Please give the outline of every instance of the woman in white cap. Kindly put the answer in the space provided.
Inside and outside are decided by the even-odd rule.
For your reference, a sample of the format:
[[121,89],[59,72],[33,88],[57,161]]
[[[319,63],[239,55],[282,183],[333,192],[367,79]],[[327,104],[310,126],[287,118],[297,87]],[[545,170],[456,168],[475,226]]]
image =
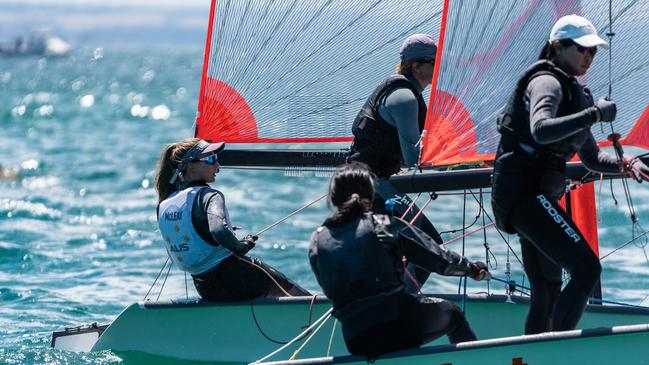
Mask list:
[[[525,334],[575,329],[599,277],[601,267],[598,259],[571,218],[557,203],[566,190],[566,164],[576,153],[589,170],[610,174],[620,174],[620,168],[616,158],[600,150],[590,130],[595,122],[612,122],[616,115],[616,103],[602,97],[595,104],[588,89],[581,85],[575,77],[584,75],[591,65],[599,47],[607,49],[609,45],[598,36],[594,27],[586,18],[570,14],[559,19],[554,26],[537,62],[528,68],[519,79],[508,103],[498,120],[498,128],[501,135],[493,174],[492,205],[498,227],[509,233],[517,233],[520,238],[524,266],[531,285],[531,303],[525,326]],[[570,280],[562,291],[561,272],[562,267],[570,274]],[[641,160],[635,159],[632,169],[649,172]]]
[[[400,49],[400,63],[396,69],[396,74],[389,77],[377,86],[357,115],[352,128],[354,139],[349,151],[348,162],[361,162],[366,164],[377,177],[375,184],[376,194],[373,204],[375,212],[386,213],[385,201],[391,198],[395,200],[394,213],[400,217],[405,213],[411,202],[406,195],[399,192],[389,183],[388,178],[399,171],[403,167],[415,167],[419,158],[421,133],[423,129],[427,111],[427,106],[422,95],[423,90],[431,84],[437,48],[433,36],[426,34],[413,34],[406,39]],[[439,244],[444,242],[432,223],[422,214],[414,224],[423,230]],[[427,271],[411,267],[418,283],[409,283],[409,289],[414,292],[428,277]],[[418,212],[416,205],[404,219],[411,220]]]
[[234,234],[222,192],[209,187],[219,170],[217,155],[224,147],[224,143],[211,143],[195,138],[166,145],[160,159],[156,180],[159,203],[157,211],[159,227],[168,253],[173,262],[182,270],[191,274],[196,288],[201,297],[208,300],[221,302],[246,300],[260,297],[297,296],[310,294],[276,270],[257,259],[244,255],[255,246],[256,236],[247,236],[240,241]]

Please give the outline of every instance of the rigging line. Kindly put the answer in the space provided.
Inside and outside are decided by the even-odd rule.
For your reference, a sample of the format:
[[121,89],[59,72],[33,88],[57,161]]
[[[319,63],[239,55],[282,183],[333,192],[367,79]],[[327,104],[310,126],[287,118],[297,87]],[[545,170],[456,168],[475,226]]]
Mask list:
[[599,185],[597,197],[597,207],[601,207],[598,209],[597,216],[597,224],[601,224],[603,220],[603,216],[602,209],[601,200],[604,174],[600,173]]
[[289,297],[293,297],[269,272],[265,268],[260,265],[258,265],[253,261],[257,260],[253,257],[250,257],[250,261],[246,260],[239,256],[240,255],[235,254],[234,257],[244,263],[246,263],[258,269],[264,273],[276,286],[285,296]]
[[[465,276],[460,278],[460,284],[464,283],[463,284],[463,293],[461,302],[462,306],[462,313],[466,313],[466,306],[467,284],[467,277]],[[466,224],[466,205],[467,197],[465,194],[463,197],[463,221],[462,225],[465,226]],[[462,256],[466,255],[465,254],[465,246],[466,242],[465,238],[466,236],[464,235],[465,231],[463,229],[462,242]],[[459,293],[459,288],[458,289],[458,295]]]
[[412,224],[422,215],[424,211],[433,200],[434,200],[432,196],[431,196],[422,207],[415,215],[409,223]]
[[256,232],[256,236],[259,236],[263,234],[267,231],[282,223],[293,216],[314,204],[321,200],[327,196],[327,194],[325,194],[310,202],[293,212],[284,217],[272,224],[263,229],[257,233]]
[[469,236],[480,231],[495,225],[495,223],[494,222],[490,222],[483,226],[481,226],[467,233],[453,238],[448,240],[442,244],[447,245],[454,242]]
[[412,209],[415,205],[419,198],[420,198],[422,194],[421,192],[417,194],[416,198],[412,200],[408,207],[400,218],[401,219],[403,220]]
[[612,58],[613,54],[612,49],[612,39],[615,34],[613,31],[613,25],[612,4],[612,0],[609,0],[609,30],[606,34],[608,38],[609,42],[608,59],[608,99],[611,100],[612,90]]
[[[412,283],[416,290],[416,292],[422,296],[424,296],[423,292],[422,291],[422,287],[419,283],[418,281],[408,269],[408,261],[406,256],[402,256],[402,260],[403,270],[406,275],[408,278]],[[413,263],[412,265],[414,266],[418,266]],[[424,284],[426,283],[422,283],[422,285]]]
[[163,265],[161,269],[157,275],[154,281],[145,295],[143,299],[143,301],[146,301],[147,298],[156,284],[165,268],[169,262],[171,257],[167,256],[166,260]]
[[253,320],[260,334],[269,341],[276,344],[283,345],[287,344],[289,342],[287,341],[276,340],[267,335],[263,329],[262,329],[260,324],[257,318],[255,313],[253,304],[250,304],[251,313],[253,318]]
[[649,230],[646,230],[639,235],[626,242],[600,258],[600,261],[602,261],[613,254],[614,253],[618,251],[632,243],[639,238],[647,236],[648,233],[649,235]]
[[526,291],[531,291],[531,289],[526,287],[525,286],[512,281],[508,281],[492,276],[490,280],[494,280],[503,283],[507,284],[509,286],[513,286],[518,289],[520,293],[525,295],[530,296],[530,294],[522,291],[521,289],[528,290]]
[[[461,234],[463,246],[462,247],[462,256],[464,256],[465,250],[464,242],[466,222],[466,195],[467,194],[463,195],[463,212],[462,227],[463,225],[462,232],[462,236]],[[461,276],[458,285],[458,294],[460,294],[460,292],[462,284],[462,278]],[[464,297],[462,301],[464,305]],[[464,312],[464,307],[463,310]]]
[[[504,236],[502,232],[498,229],[496,230],[507,246],[513,255],[517,260],[521,266],[521,267],[525,267],[524,266],[522,261],[513,249],[508,241]],[[495,222],[486,210],[485,211],[483,206],[482,208],[483,212],[486,216],[490,222],[490,226],[495,224]],[[474,200],[478,201],[478,200],[474,193],[470,190],[472,196],[473,196]]]
[[305,340],[298,349],[297,348],[289,359],[290,360],[294,360],[296,357],[310,341],[319,331],[323,326],[330,317],[331,319],[331,314],[329,314],[316,328]]
[[[611,100],[612,90],[612,71],[613,53],[612,40],[614,35],[613,28],[612,0],[609,0],[609,30],[606,35],[607,35],[609,40],[608,63],[609,80],[608,91],[608,99]],[[623,149],[619,141],[620,135],[614,132],[613,123],[609,123],[611,131],[611,134],[607,137],[613,144],[614,150],[620,166],[620,173],[624,175],[626,172],[627,166],[627,162],[624,156]],[[623,188],[632,223],[633,236],[635,234],[635,226],[638,222],[627,179],[623,177],[622,182]]]
[[160,288],[160,290],[156,299],[156,301],[159,301],[159,299],[165,286],[167,279],[169,276],[169,275],[172,265],[169,265],[167,269],[167,273],[165,274],[164,279]]
[[476,224],[481,215],[481,212],[479,211],[472,222],[472,223],[466,226],[464,226],[460,228],[444,231],[439,232],[440,235],[445,234],[453,233],[457,233],[459,231],[465,231],[465,230],[470,228]]
[[330,356],[331,352],[332,345],[335,333],[336,326],[338,322],[337,318],[334,318],[332,329],[328,344],[326,356]]
[[302,339],[307,334],[311,332],[313,328],[315,328],[320,322],[325,321],[329,318],[333,310],[333,307],[328,310],[310,326],[293,339],[289,341],[285,344],[279,348],[258,360],[255,361],[251,364],[257,364],[262,362],[268,359],[284,350],[296,342]]
[[[484,242],[483,244],[485,248],[486,264],[488,268],[492,268],[491,264],[490,255],[493,256],[487,240],[487,234],[485,228],[483,231],[483,238]],[[484,209],[483,190],[480,188],[480,201],[481,201],[480,205],[483,211]],[[486,224],[486,217],[482,213],[482,221],[484,227]],[[490,284],[487,280],[487,293],[490,293]],[[492,269],[496,269],[498,265],[497,260],[494,255],[495,267]]]

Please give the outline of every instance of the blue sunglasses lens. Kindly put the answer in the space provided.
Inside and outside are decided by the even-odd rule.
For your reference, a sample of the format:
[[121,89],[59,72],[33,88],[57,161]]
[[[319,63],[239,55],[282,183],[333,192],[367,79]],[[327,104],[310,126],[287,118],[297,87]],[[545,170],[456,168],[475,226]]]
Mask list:
[[202,161],[209,165],[213,165],[217,163],[217,159],[216,155],[210,155],[200,159],[200,161]]

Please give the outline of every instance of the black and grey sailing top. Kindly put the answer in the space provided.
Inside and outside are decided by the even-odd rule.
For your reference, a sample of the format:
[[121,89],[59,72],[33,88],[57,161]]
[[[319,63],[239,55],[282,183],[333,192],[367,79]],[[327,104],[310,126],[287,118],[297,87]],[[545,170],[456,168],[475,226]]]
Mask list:
[[532,79],[529,83],[525,93],[525,102],[529,105],[528,109],[530,114],[530,129],[535,141],[541,144],[546,144],[560,143],[564,140],[576,134],[583,134],[582,138],[571,140],[571,144],[560,149],[564,154],[556,154],[569,161],[577,152],[584,165],[594,171],[604,173],[619,173],[619,168],[615,157],[603,151],[598,147],[589,127],[597,120],[593,106],[576,113],[562,116],[558,115],[559,106],[564,96],[561,84],[556,77],[549,75],[542,75]]
[[[418,162],[420,147],[419,141],[420,137],[420,133],[419,126],[417,122],[419,115],[419,104],[418,99],[411,89],[403,87],[398,87],[386,93],[388,94],[379,104],[379,114],[386,122],[396,128],[398,132],[404,166],[410,167],[415,166]],[[416,88],[420,95],[422,91],[417,81],[411,76],[405,76]]]
[[353,301],[390,292],[403,287],[403,268],[402,257],[406,256],[409,261],[430,271],[449,276],[458,276],[471,275],[471,264],[466,258],[437,244],[424,232],[402,220],[384,215],[375,215],[369,212],[338,226],[330,227],[319,227],[312,236],[309,251],[310,264],[317,280],[324,292],[333,301],[335,309],[341,309]]
[[552,200],[557,200],[564,194],[567,183],[566,178],[566,162],[578,154],[586,167],[596,172],[609,173],[620,173],[616,158],[598,148],[590,128],[596,121],[597,113],[590,91],[579,83],[575,77],[569,75],[549,61],[543,60],[534,64],[520,77],[505,109],[498,119],[498,126],[501,136],[495,163],[492,184],[492,205],[498,228],[513,233],[507,222],[511,208],[521,196],[543,194]]
[[225,197],[220,191],[213,189],[203,182],[192,183],[191,186],[205,186],[199,192],[194,204],[192,211],[192,222],[198,233],[205,239],[215,245],[220,245],[235,253],[245,252],[248,248],[239,241],[233,232],[234,228],[231,222],[225,203]]

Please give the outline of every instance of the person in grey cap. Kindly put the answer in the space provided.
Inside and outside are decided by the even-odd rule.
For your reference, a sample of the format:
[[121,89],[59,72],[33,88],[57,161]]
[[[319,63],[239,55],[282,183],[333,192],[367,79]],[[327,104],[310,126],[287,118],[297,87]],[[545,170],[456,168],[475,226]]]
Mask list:
[[217,155],[224,147],[224,143],[211,143],[195,138],[166,145],[162,153],[156,178],[156,188],[159,200],[157,212],[159,226],[169,257],[182,270],[191,274],[196,288],[201,297],[208,300],[221,302],[240,301],[263,297],[294,296],[307,296],[311,294],[288,279],[284,275],[255,258],[244,255],[255,246],[256,236],[249,235],[240,241],[234,234],[222,192],[209,187],[208,183],[214,182],[219,169]]
[[[557,203],[566,190],[566,163],[577,154],[589,170],[607,174],[627,173],[636,176],[647,176],[649,169],[638,159],[629,159],[622,172],[617,158],[600,150],[589,128],[597,122],[611,123],[616,118],[616,103],[602,97],[595,103],[590,92],[574,77],[584,75],[591,65],[599,47],[607,49],[609,44],[598,36],[596,29],[586,18],[574,14],[560,18],[554,26],[537,62],[530,66],[519,79],[507,105],[498,119],[498,129],[502,136],[497,152],[493,175],[492,204],[497,226],[508,233],[519,235],[524,266],[530,281],[531,293],[530,307],[525,326],[525,334],[575,329],[602,270],[599,260],[570,216]],[[562,290],[562,268],[570,273],[570,280]]]
[[[368,98],[356,117],[352,129],[354,137],[347,160],[365,163],[377,177],[375,181],[375,198],[373,203],[374,211],[378,213],[388,213],[385,203],[387,199],[391,199],[393,214],[400,217],[407,211],[404,220],[411,221],[418,212],[416,205],[408,211],[411,201],[407,195],[399,193],[389,182],[388,177],[399,172],[402,167],[415,167],[418,162],[420,149],[420,140],[427,112],[427,107],[421,92],[431,84],[437,48],[433,36],[426,34],[415,34],[408,37],[403,43],[400,49],[400,62],[397,66],[395,75],[390,76],[379,85]],[[444,242],[432,223],[422,213],[414,223],[440,245]],[[416,291],[425,281],[430,273],[422,269],[410,266],[408,270],[413,272],[417,282],[407,281],[409,290]]]

